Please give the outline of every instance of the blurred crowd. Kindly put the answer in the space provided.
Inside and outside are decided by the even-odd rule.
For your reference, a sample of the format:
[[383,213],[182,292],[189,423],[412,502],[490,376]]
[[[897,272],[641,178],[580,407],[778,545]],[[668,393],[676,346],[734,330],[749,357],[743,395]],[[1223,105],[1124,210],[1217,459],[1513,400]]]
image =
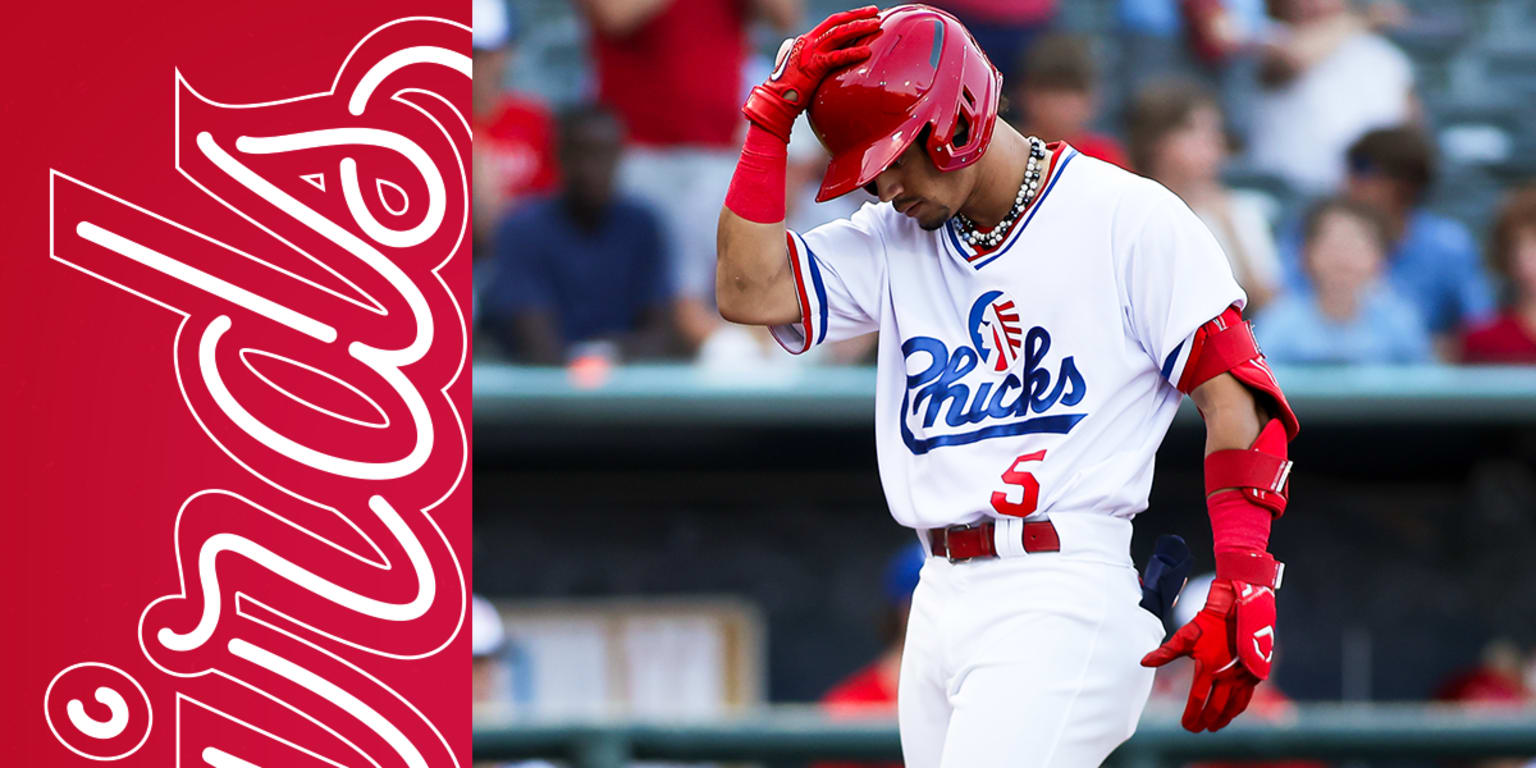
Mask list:
[[[1284,364],[1536,363],[1536,186],[1511,185],[1484,232],[1429,207],[1443,163],[1408,57],[1388,36],[1412,15],[1394,3],[1339,0],[1117,0],[1115,27],[1088,35],[1066,31],[1058,0],[933,0],[961,18],[1005,76],[1005,118],[1027,135],[1068,142],[1082,152],[1158,180],[1182,197],[1211,228],[1249,297],[1246,311],[1270,360]],[[768,73],[777,42],[817,22],[801,0],[573,0],[590,63],[590,80],[573,103],[553,105],[507,89],[517,41],[528,33],[518,1],[474,0],[474,215],[477,325],[482,353],[525,363],[594,368],[638,360],[696,360],[706,366],[799,365],[776,351],[766,333],[725,323],[713,309],[715,224],[746,127],[739,110],[748,89]],[[804,230],[846,214],[870,199],[861,192],[818,205],[812,199],[827,157],[802,120],[790,149],[787,209],[790,228]],[[815,350],[819,364],[870,361],[872,339]]]

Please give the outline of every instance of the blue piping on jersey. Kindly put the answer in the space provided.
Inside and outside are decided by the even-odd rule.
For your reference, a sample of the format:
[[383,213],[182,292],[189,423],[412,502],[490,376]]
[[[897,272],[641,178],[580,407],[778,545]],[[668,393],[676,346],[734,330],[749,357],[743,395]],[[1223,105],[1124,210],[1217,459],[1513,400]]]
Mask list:
[[1021,236],[1022,231],[1027,227],[1034,216],[1043,205],[1046,198],[1065,172],[1066,168],[1078,154],[1075,150],[1064,157],[1038,200],[1034,203],[1025,219],[1020,224],[1016,233],[1004,247],[988,258],[972,265],[976,269],[980,269],[995,260],[1012,247]]
[[1184,342],[1182,340],[1171,352],[1164,361],[1161,373],[1164,379],[1171,381],[1171,374],[1181,350]]
[[818,260],[813,251],[801,240],[806,252],[814,289],[819,308],[819,327],[813,344],[819,344],[824,340],[827,332],[828,308],[823,280],[818,264]]

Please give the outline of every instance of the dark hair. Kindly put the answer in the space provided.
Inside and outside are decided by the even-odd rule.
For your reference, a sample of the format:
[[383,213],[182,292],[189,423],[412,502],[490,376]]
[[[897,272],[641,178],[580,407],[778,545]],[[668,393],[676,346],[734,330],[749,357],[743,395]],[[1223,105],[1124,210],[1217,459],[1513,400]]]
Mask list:
[[1015,77],[1024,88],[1073,90],[1086,92],[1094,89],[1098,73],[1088,42],[1084,38],[1062,34],[1049,34],[1036,39],[1015,67]]
[[1313,241],[1321,227],[1324,219],[1331,214],[1341,214],[1354,217],[1366,223],[1384,256],[1390,252],[1391,246],[1390,226],[1385,215],[1374,207],[1358,201],[1341,197],[1333,197],[1321,201],[1312,206],[1305,215],[1303,226],[1304,243],[1309,244]]
[[1491,231],[1488,246],[1488,259],[1493,270],[1501,276],[1508,278],[1512,253],[1517,234],[1524,229],[1536,229],[1536,183],[1529,183],[1511,191],[1500,206]]
[[578,104],[564,108],[556,116],[555,122],[557,141],[563,145],[580,130],[591,124],[600,123],[609,123],[616,127],[622,137],[624,127],[622,119],[608,107],[599,103],[592,102]]
[[1425,135],[1416,128],[1401,126],[1370,131],[1355,141],[1348,149],[1347,161],[1350,174],[1370,174],[1379,175],[1406,185],[1411,203],[1421,202],[1434,180],[1436,171],[1433,147]]
[[1157,145],[1169,134],[1182,127],[1197,110],[1207,107],[1221,108],[1218,99],[1210,89],[1193,80],[1179,78],[1156,81],[1139,90],[1134,96],[1126,112],[1126,130],[1130,160],[1134,171],[1143,174],[1149,174]]

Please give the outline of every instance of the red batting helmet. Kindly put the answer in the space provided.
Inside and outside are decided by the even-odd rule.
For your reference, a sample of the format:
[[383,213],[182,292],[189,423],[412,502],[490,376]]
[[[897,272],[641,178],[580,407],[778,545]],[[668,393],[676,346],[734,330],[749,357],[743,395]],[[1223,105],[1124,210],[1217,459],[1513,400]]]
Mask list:
[[869,183],[907,148],[926,126],[929,130],[925,149],[941,172],[961,168],[980,158],[990,142],[997,112],[1002,77],[960,21],[946,12],[924,5],[901,5],[882,11],[878,31],[859,42],[872,48],[869,58],[827,76],[815,93],[807,111],[810,125],[832,157],[816,200],[826,201]]

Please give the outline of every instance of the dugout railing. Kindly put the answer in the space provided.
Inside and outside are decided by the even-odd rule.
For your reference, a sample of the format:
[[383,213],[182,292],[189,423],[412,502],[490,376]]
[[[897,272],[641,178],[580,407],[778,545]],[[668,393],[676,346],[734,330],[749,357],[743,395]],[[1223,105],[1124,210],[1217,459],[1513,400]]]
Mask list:
[[[739,428],[793,423],[805,425],[871,427],[876,374],[870,367],[830,366],[712,368],[708,366],[640,364],[618,367],[600,381],[583,386],[566,370],[481,362],[473,368],[475,424],[484,429],[539,427],[714,425]],[[1430,366],[1274,367],[1289,400],[1308,424],[1536,424],[1536,366],[1510,367]],[[1199,423],[1192,404],[1186,400],[1179,422]]]
[[[1182,731],[1173,715],[1161,714],[1145,716],[1135,736],[1112,756],[1109,765],[1139,768],[1181,765],[1189,761],[1224,759],[1434,760],[1536,756],[1536,710],[1456,709],[1426,705],[1313,705],[1300,708],[1284,722],[1265,722],[1249,716],[1216,733],[1192,734]],[[831,719],[804,707],[780,707],[729,719],[672,722],[611,720],[533,721],[504,718],[477,718],[474,733],[475,760],[502,761],[537,758],[568,761],[572,768],[619,768],[634,760],[695,761],[766,761],[832,759],[900,759],[899,740],[894,722]]]

